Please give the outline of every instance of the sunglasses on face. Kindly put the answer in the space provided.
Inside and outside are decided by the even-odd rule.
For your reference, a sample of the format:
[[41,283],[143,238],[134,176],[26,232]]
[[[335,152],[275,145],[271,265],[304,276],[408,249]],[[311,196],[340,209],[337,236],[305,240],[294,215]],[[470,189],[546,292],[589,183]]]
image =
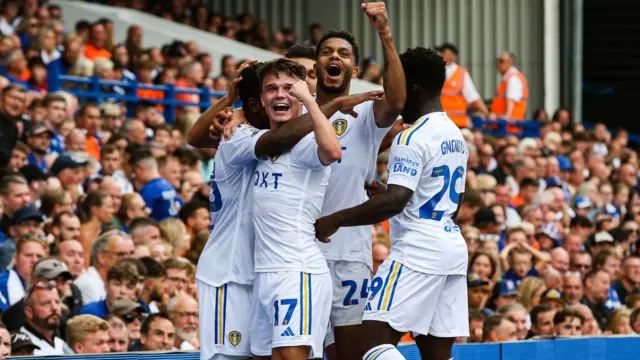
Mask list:
[[147,316],[147,314],[133,313],[128,313],[130,314],[126,314],[123,316],[123,320],[128,324],[129,324],[135,321],[136,319],[140,321],[141,323]]

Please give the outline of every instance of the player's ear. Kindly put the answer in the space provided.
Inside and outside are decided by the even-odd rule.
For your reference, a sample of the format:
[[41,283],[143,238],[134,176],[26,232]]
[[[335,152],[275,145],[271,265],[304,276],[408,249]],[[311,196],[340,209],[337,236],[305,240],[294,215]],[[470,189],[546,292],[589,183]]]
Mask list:
[[263,108],[264,106],[265,108],[265,104],[263,98],[263,93],[261,93],[260,96],[260,102]]
[[359,72],[359,66],[358,68],[357,66],[353,68],[352,77],[353,78],[355,79],[358,78]]

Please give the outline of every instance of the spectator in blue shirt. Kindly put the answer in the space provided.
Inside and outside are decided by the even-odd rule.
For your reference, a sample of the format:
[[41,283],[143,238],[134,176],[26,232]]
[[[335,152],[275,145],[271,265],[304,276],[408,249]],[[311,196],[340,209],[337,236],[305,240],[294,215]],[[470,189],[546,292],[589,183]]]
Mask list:
[[110,313],[111,309],[118,299],[128,299],[132,301],[137,301],[136,291],[137,285],[140,279],[136,266],[124,259],[121,260],[108,270],[107,275],[106,290],[107,294],[105,299],[85,305],[80,312],[80,314],[90,314],[102,318],[106,317]]
[[49,148],[50,152],[55,152],[59,154],[64,153],[64,144],[65,140],[58,130],[66,116],[67,106],[65,99],[62,95],[52,93],[45,96],[43,100],[43,105],[47,112],[46,119],[53,128],[54,133]]
[[134,174],[139,186],[141,186],[139,193],[143,198],[146,204],[151,210],[151,217],[158,221],[161,221],[169,217],[178,217],[179,211],[183,202],[172,185],[159,175],[157,160],[147,151],[142,151],[133,155],[131,162],[134,168]]

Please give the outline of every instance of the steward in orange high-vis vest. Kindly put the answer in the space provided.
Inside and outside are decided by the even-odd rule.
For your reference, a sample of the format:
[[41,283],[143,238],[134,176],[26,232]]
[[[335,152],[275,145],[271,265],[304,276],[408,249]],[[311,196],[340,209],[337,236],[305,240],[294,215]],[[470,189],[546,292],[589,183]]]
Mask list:
[[[500,84],[497,90],[491,106],[491,112],[501,119],[508,119],[521,121],[525,118],[528,96],[528,85],[525,76],[513,66],[514,58],[513,54],[509,53],[502,53],[497,61],[497,66],[498,70],[503,76]],[[508,102],[513,102],[512,107]]]
[[476,88],[467,69],[455,63],[456,62],[458,51],[457,47],[453,44],[449,43],[445,43],[436,49],[445,61],[446,79],[442,89],[441,96],[442,107],[452,121],[460,128],[467,128],[472,126],[468,115],[467,116],[468,108],[474,110],[486,117],[488,114],[488,110]]
[[463,88],[466,71],[466,69],[458,66],[454,71],[451,77],[445,81],[441,94],[441,100],[442,106],[448,116],[458,127],[463,128],[469,127],[469,119],[467,115],[467,104],[463,94]]

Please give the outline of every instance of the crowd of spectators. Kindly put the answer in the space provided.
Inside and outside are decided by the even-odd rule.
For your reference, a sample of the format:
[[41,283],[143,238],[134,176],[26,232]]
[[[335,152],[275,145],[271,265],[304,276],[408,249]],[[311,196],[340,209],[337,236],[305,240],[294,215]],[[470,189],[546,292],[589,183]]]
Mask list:
[[[47,81],[58,73],[153,84],[175,84],[181,87],[227,90],[239,62],[229,55],[220,63],[221,76],[213,80],[211,56],[201,52],[195,42],[175,42],[162,47],[143,47],[143,29],[132,25],[122,43],[115,40],[111,20],[62,24],[61,8],[32,1],[3,0],[0,18],[0,173],[0,355],[42,355],[198,348],[198,299],[195,287],[195,266],[210,231],[208,180],[216,151],[192,149],[183,140],[201,111],[197,107],[180,109],[173,124],[167,123],[160,106],[143,101],[128,109],[132,104],[84,102],[65,90],[47,93]],[[572,123],[569,111],[560,108],[551,118],[539,111],[535,117],[542,122],[540,138],[488,137],[479,129],[463,129],[469,150],[467,188],[458,220],[469,249],[469,296],[471,336],[459,342],[496,342],[548,336],[597,336],[603,334],[632,334],[640,332],[640,263],[638,239],[640,212],[637,153],[631,149],[626,131],[611,134],[602,123],[590,130]],[[148,2],[152,13],[281,53],[299,40],[289,30],[270,34],[267,26],[246,13],[232,20],[183,1],[171,1],[168,8]],[[374,264],[379,265],[387,257],[391,243],[386,222],[375,227],[372,235]],[[378,178],[385,181],[387,154],[382,153],[376,167]],[[163,99],[163,92],[139,89],[140,99]],[[313,25],[308,45],[313,45],[323,28]],[[147,7],[143,0],[117,4]],[[181,100],[197,102],[197,95],[182,95]],[[116,86],[103,91],[121,93]]]

